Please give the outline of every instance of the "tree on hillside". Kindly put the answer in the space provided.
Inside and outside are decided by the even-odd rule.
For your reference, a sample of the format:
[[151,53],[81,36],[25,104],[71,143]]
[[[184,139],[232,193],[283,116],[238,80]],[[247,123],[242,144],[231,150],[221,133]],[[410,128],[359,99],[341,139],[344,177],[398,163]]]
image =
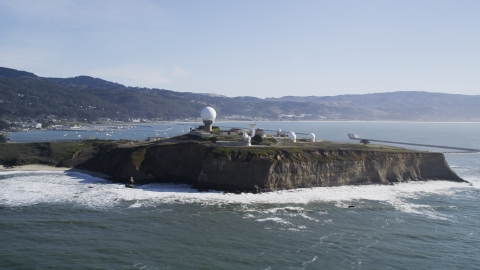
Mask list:
[[5,137],[1,134],[0,135],[0,143],[6,143],[7,142]]
[[365,145],[369,144],[371,142],[365,139],[363,139],[359,142],[362,143]]
[[2,130],[6,130],[10,128],[11,126],[11,124],[8,124],[6,121],[0,120],[0,131]]
[[256,134],[251,140],[255,142],[259,143],[263,142],[263,139],[261,135]]

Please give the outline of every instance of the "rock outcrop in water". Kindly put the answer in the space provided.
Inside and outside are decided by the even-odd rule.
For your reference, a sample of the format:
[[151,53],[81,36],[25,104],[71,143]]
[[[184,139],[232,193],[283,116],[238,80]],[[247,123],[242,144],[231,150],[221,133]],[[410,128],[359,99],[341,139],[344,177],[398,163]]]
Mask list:
[[444,154],[406,150],[381,150],[298,147],[234,148],[219,148],[203,144],[190,142],[184,143],[142,146],[131,148],[116,147],[111,145],[100,148],[97,156],[76,167],[109,174],[116,180],[127,181],[131,176],[135,178],[136,183],[163,182],[186,183],[198,188],[231,191],[241,191],[258,192],[298,188],[374,184],[386,184],[414,180],[437,180],[464,181],[452,171],[446,162]]

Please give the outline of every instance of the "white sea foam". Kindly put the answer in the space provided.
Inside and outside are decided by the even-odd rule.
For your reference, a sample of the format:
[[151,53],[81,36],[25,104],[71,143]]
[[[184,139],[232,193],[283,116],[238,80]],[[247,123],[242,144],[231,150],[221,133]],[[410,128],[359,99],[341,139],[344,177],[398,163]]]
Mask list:
[[116,206],[122,203],[127,203],[130,208],[146,207],[166,203],[196,203],[206,205],[221,205],[228,204],[249,205],[276,204],[289,206],[264,209],[256,207],[246,207],[244,211],[254,217],[262,218],[266,215],[281,216],[299,216],[312,221],[318,221],[309,215],[302,205],[314,202],[324,202],[333,203],[339,207],[345,208],[352,203],[361,208],[360,200],[367,200],[378,201],[392,206],[396,209],[405,212],[421,214],[434,218],[447,218],[437,213],[431,206],[414,203],[416,199],[433,194],[451,196],[462,190],[480,188],[480,179],[473,179],[473,185],[444,181],[436,181],[401,183],[389,186],[346,186],[288,190],[258,194],[236,194],[217,192],[199,192],[185,185],[161,184],[154,184],[144,185],[135,189],[126,188],[122,185],[77,172],[72,173],[56,172],[1,172],[0,177],[0,204],[6,206],[24,206],[42,203],[74,203],[93,208],[106,208]]
[[277,217],[268,217],[270,218],[257,219],[257,221],[261,222],[265,222],[269,221],[277,223],[284,225],[291,225],[289,226],[293,225],[293,224],[281,218]]
[[480,189],[480,175],[476,175],[474,176],[468,176],[464,177],[465,180],[471,183],[469,184],[477,189]]

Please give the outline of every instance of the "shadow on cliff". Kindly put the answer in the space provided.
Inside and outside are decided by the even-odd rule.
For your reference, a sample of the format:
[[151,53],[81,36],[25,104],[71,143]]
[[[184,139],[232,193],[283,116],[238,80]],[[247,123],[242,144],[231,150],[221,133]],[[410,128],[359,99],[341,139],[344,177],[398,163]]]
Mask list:
[[[96,172],[74,168],[67,170],[64,172],[69,176],[74,179],[79,180],[79,183],[91,185],[88,187],[93,188],[97,185],[118,185],[125,188],[126,190],[130,190],[132,188],[125,187],[125,182],[114,179],[108,175]],[[209,190],[200,190],[188,184],[181,184],[169,182],[162,183],[151,181],[153,182],[143,183],[136,185],[134,189],[146,191],[150,191],[162,193],[163,192],[171,192],[194,193],[203,193],[209,191]],[[221,192],[211,190],[209,192]]]

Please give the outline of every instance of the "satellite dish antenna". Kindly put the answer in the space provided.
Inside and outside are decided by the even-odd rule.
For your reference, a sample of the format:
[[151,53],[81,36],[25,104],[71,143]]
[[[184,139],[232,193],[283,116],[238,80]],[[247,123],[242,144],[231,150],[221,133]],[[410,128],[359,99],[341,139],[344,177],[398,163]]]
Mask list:
[[259,124],[255,123],[250,123],[252,124],[248,124],[250,125],[252,130],[251,135],[251,137],[254,137],[255,136],[256,126]]
[[295,142],[296,142],[296,136],[295,132],[291,131],[290,131],[288,136],[290,140],[290,141]]

